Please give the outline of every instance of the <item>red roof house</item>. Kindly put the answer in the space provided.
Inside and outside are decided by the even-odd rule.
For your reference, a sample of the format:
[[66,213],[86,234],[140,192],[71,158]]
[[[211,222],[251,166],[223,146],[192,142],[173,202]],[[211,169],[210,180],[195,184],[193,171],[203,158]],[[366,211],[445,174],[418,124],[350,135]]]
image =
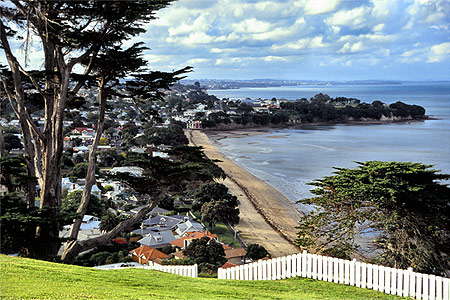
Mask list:
[[162,260],[171,258],[166,254],[160,251],[150,247],[144,245],[142,246],[137,248],[130,251],[130,255],[131,254],[134,261],[142,264],[146,264],[150,262],[155,262],[160,263]]

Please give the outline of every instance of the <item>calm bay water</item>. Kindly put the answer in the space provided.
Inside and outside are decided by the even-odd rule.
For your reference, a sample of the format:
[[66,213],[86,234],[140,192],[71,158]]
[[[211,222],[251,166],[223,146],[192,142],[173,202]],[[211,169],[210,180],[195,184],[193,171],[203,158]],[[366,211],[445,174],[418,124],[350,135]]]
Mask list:
[[[387,124],[310,126],[299,129],[270,130],[265,134],[240,138],[229,138],[220,140],[218,146],[222,152],[258,177],[272,185],[279,190],[292,201],[311,196],[309,191],[311,187],[307,183],[325,176],[332,175],[333,167],[353,168],[357,166],[354,161],[363,162],[369,160],[419,162],[432,165],[444,173],[450,174],[450,84],[434,83],[387,85],[302,86],[298,87],[260,88],[250,88],[235,90],[211,90],[207,92],[221,98],[278,98],[295,99],[304,97],[308,98],[320,92],[325,93],[333,97],[340,96],[357,98],[364,102],[370,103],[377,99],[387,104],[398,101],[424,106],[426,114],[438,119],[416,122],[394,123]],[[302,211],[307,208],[299,207]]]

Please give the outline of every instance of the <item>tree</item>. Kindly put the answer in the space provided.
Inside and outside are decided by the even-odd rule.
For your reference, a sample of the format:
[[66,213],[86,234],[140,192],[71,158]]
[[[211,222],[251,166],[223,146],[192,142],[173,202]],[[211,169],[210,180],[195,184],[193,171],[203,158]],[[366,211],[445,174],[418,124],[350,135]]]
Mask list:
[[203,237],[200,239],[194,239],[184,251],[183,249],[183,254],[194,260],[202,269],[209,269],[214,272],[227,261],[224,250],[221,244],[212,239],[208,237]]
[[[74,191],[68,194],[63,198],[61,208],[61,213],[72,216],[72,218],[75,216],[77,209],[80,204],[82,197],[82,190],[78,191]],[[93,215],[93,216],[102,217],[106,211],[107,207],[106,203],[98,197],[92,194],[91,197],[86,214]]]
[[[71,231],[71,238],[76,239],[81,221],[80,217],[84,214],[89,200],[90,190],[95,180],[95,153],[103,128],[106,99],[112,95],[113,89],[119,85],[119,78],[130,77],[133,73],[135,81],[126,83],[136,101],[143,101],[162,97],[162,89],[182,78],[176,76],[187,72],[187,68],[173,72],[151,72],[142,67],[146,63],[140,56],[143,48],[136,44],[125,50],[121,48],[124,41],[144,31],[145,24],[154,18],[154,12],[168,5],[171,0],[151,1],[84,1],[78,2],[20,1],[11,1],[15,8],[1,5],[0,40],[8,62],[8,68],[1,66],[1,92],[5,94],[19,121],[23,136],[26,162],[29,180],[27,187],[27,203],[34,202],[35,195],[36,177],[40,188],[40,208],[47,208],[57,215],[61,204],[61,161],[63,150],[63,122],[66,110],[83,102],[78,93],[81,87],[95,85],[98,89],[99,111],[97,125],[97,134],[92,144],[84,195],[75,224]],[[25,43],[26,49],[33,35],[38,37],[44,60],[42,71],[28,70],[18,62],[10,45],[10,40],[22,37],[16,28],[22,29],[27,32]],[[55,217],[55,222],[50,222],[43,227],[36,228],[36,243],[42,246],[41,252],[34,255],[41,257],[54,255],[60,247],[59,243],[50,243],[41,241],[57,240],[59,225]],[[37,127],[30,114],[30,103],[44,112],[44,130]],[[85,68],[82,74],[73,73],[76,67]]]
[[258,260],[265,257],[269,254],[266,249],[262,246],[258,244],[251,244],[247,246],[246,251],[246,257],[247,257],[253,260]]
[[4,135],[4,139],[5,143],[4,142],[4,147],[7,152],[11,151],[13,149],[23,149],[23,146],[20,140],[16,135],[9,133],[8,133]]
[[309,183],[315,187],[312,192],[316,197],[300,200],[301,203],[314,205],[316,210],[301,219],[298,243],[300,247],[343,257],[347,257],[360,247],[354,238],[364,232],[372,232],[375,246],[381,254],[377,258],[378,262],[397,268],[413,267],[417,271],[437,274],[441,274],[450,270],[450,192],[450,188],[440,182],[450,178],[448,174],[438,174],[438,170],[431,169],[432,166],[419,163],[369,161],[364,163],[358,163],[358,168],[354,169],[338,168],[334,175]]
[[101,217],[100,228],[101,231],[103,232],[107,232],[113,229],[123,221],[125,219],[121,216],[116,214],[108,213]]

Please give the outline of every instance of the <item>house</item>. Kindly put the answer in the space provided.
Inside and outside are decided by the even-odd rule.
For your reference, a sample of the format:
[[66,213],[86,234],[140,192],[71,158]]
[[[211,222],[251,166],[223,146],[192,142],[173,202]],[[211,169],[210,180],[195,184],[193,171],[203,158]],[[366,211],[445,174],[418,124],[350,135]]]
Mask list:
[[236,265],[240,265],[245,263],[246,255],[246,250],[243,248],[237,248],[235,249],[230,249],[224,250],[225,254],[225,257],[228,261],[229,262]]
[[217,240],[217,236],[218,235],[207,232],[187,232],[184,236],[171,242],[170,244],[175,247],[179,249],[184,249],[193,241],[191,240],[200,239],[204,237],[207,237],[211,239]]
[[143,245],[158,249],[166,246],[170,246],[172,244],[169,244],[175,240],[175,236],[173,234],[171,230],[160,230],[158,231],[152,231],[149,233],[143,238],[138,241],[141,245]]
[[176,230],[177,235],[182,236],[188,232],[191,232],[204,231],[205,228],[204,227],[201,223],[194,221],[188,219],[188,220],[178,224]]
[[141,177],[143,173],[144,169],[139,167],[133,166],[126,166],[122,167],[116,167],[112,168],[109,172],[113,174],[120,173],[130,173],[132,176],[137,177]]
[[129,252],[135,262],[137,262],[141,264],[147,264],[151,262],[161,263],[162,260],[171,258],[166,254],[156,249],[144,245],[132,250]]
[[95,130],[91,129],[93,128],[83,127],[76,127],[70,132],[73,134],[88,135],[92,136],[95,135]]

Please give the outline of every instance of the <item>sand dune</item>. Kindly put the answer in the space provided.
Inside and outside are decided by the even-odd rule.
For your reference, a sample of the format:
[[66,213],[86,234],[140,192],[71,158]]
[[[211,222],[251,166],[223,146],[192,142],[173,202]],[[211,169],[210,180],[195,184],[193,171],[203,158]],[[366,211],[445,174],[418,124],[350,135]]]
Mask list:
[[187,130],[186,135],[192,145],[202,146],[206,155],[211,159],[218,159],[223,161],[217,164],[225,171],[227,178],[223,183],[228,187],[233,194],[237,196],[240,202],[240,222],[236,227],[240,232],[241,236],[248,244],[255,243],[262,245],[275,257],[282,256],[298,252],[299,250],[294,244],[297,230],[295,228],[299,219],[300,214],[293,204],[282,194],[272,186],[254,176],[245,169],[224,156],[211,142],[203,131]]

